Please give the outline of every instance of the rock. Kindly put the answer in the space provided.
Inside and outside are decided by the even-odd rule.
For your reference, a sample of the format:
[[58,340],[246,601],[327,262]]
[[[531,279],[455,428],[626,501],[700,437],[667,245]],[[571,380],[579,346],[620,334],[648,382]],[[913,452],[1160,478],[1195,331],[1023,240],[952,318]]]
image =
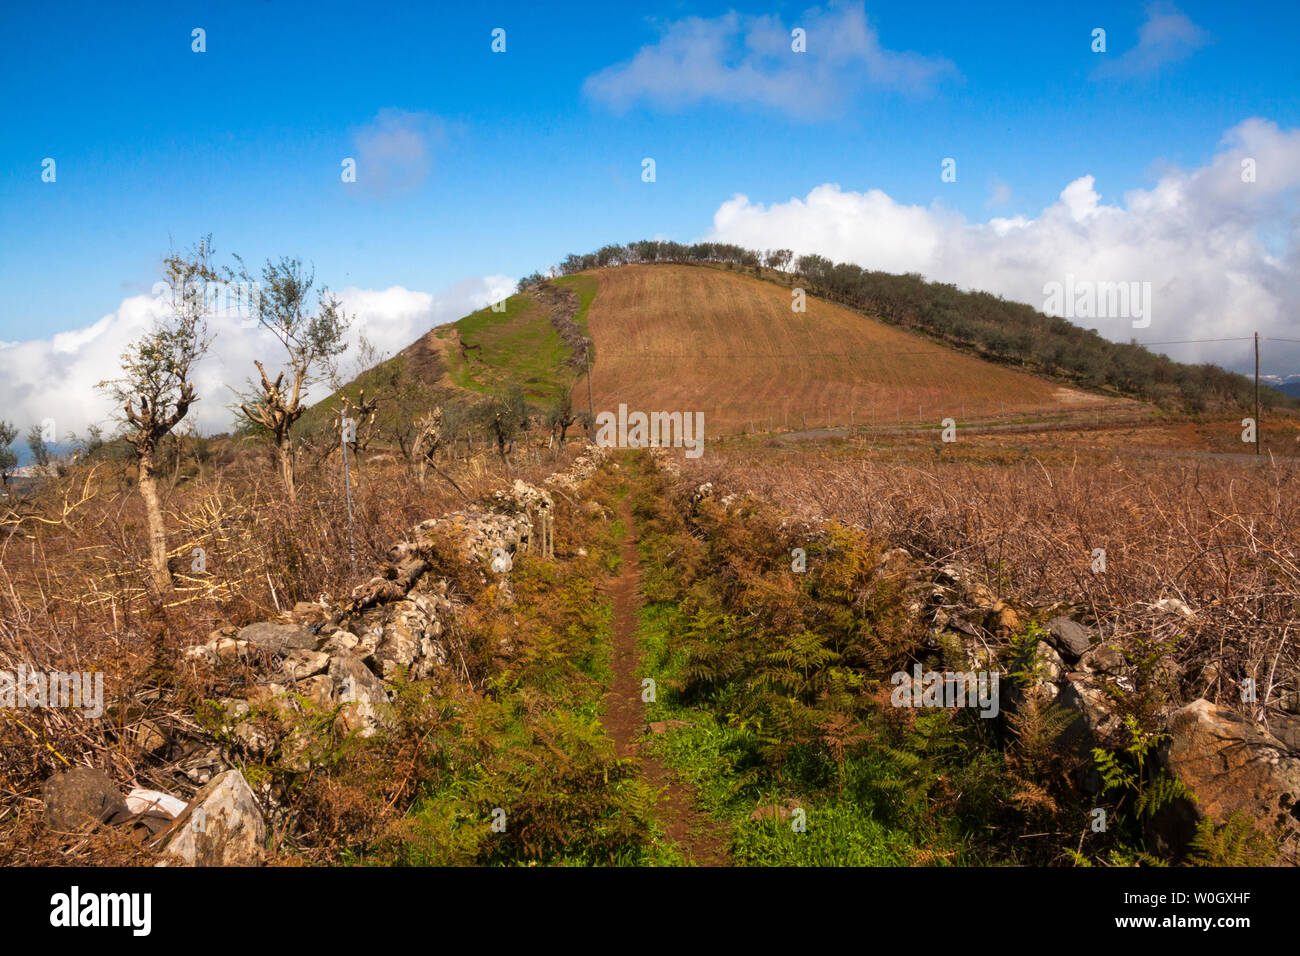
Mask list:
[[1122,651],[1117,647],[1107,644],[1100,644],[1087,651],[1080,660],[1080,664],[1085,670],[1114,675],[1122,674],[1126,666],[1126,660]]
[[160,791],[136,788],[129,792],[125,798],[126,804],[132,813],[155,813],[162,814],[172,819],[180,815],[185,809],[187,805],[185,801],[177,797]]
[[990,616],[990,623],[993,628],[1013,632],[1019,631],[1020,621],[1016,611],[999,601],[995,603]]
[[666,720],[664,721],[653,721],[648,724],[650,732],[655,735],[661,735],[666,733],[671,729],[675,729],[693,726],[693,724],[689,722],[678,720]]
[[1300,717],[1287,714],[1273,714],[1268,719],[1268,732],[1277,739],[1286,745],[1293,753],[1300,754]]
[[1053,645],[1070,661],[1077,661],[1087,652],[1093,643],[1091,630],[1065,616],[1058,616],[1051,619],[1048,624],[1049,631]]
[[271,622],[259,622],[243,628],[238,635],[238,639],[245,641],[259,648],[285,656],[294,649],[314,650],[317,642],[316,638],[309,629],[300,625]]
[[355,732],[364,737],[373,735],[380,720],[382,708],[387,704],[387,697],[383,683],[357,656],[337,656],[331,659],[329,673],[338,689],[338,700],[343,704],[338,717],[339,728],[345,732]]
[[1154,608],[1167,613],[1176,614],[1188,619],[1194,618],[1195,614],[1187,604],[1176,598],[1163,598],[1151,606]]
[[1075,719],[1062,734],[1063,742],[1075,744],[1088,753],[1094,746],[1117,745],[1121,740],[1122,721],[1110,710],[1109,698],[1103,686],[1081,673],[1068,673],[1062,683],[1058,701],[1061,706],[1078,714],[1081,719]]
[[286,674],[290,680],[301,680],[320,673],[328,667],[330,657],[328,653],[304,649],[292,650],[282,663],[281,668]]
[[132,728],[130,732],[130,742],[144,754],[153,754],[163,749],[167,743],[167,737],[153,721],[143,720]]
[[331,617],[329,609],[318,603],[298,602],[286,616],[294,623],[305,627],[318,629],[328,623]]
[[335,688],[332,680],[326,674],[319,674],[297,682],[295,692],[319,708],[326,709],[332,706]]
[[265,821],[252,789],[238,770],[229,770],[214,778],[200,790],[181,816],[178,828],[163,846],[163,852],[181,865],[194,866],[252,866],[261,863],[267,832]]
[[1176,852],[1192,837],[1195,822],[1206,816],[1221,826],[1236,811],[1252,817],[1262,829],[1279,835],[1280,863],[1300,867],[1300,757],[1288,753],[1286,745],[1249,719],[1199,698],[1171,716],[1167,737],[1158,753],[1163,767],[1197,796],[1194,805],[1181,800],[1156,821],[1156,835]]
[[62,832],[76,832],[100,823],[121,823],[132,814],[123,796],[104,771],[78,766],[47,779],[42,787],[46,822],[51,829]]
[[353,651],[360,644],[357,636],[348,631],[340,630],[335,632],[320,645],[319,650],[331,657]]
[[385,679],[391,679],[401,667],[409,668],[411,678],[422,679],[428,677],[438,667],[446,663],[446,650],[440,640],[444,628],[440,618],[448,607],[444,598],[413,592],[410,598],[391,605],[387,620],[381,627],[381,637],[374,654],[375,661]]

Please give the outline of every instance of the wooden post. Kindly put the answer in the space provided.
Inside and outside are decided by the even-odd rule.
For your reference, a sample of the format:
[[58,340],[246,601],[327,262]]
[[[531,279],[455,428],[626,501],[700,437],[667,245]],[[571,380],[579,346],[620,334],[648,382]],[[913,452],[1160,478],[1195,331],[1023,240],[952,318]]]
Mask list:
[[1254,334],[1255,364],[1255,379],[1254,383],[1255,397],[1255,414],[1256,448],[1257,455],[1261,455],[1262,425],[1260,419],[1259,369],[1259,334],[1256,330]]

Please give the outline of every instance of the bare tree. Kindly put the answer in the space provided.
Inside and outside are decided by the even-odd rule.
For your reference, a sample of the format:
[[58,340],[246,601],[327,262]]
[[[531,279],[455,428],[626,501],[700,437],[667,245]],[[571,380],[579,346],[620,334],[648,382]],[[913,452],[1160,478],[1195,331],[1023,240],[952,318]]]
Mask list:
[[159,443],[185,416],[197,398],[190,377],[191,370],[212,343],[207,334],[206,317],[209,310],[208,286],[220,280],[211,262],[213,252],[210,234],[202,239],[189,253],[171,253],[164,261],[164,271],[172,293],[167,314],[122,354],[123,378],[98,383],[124,410],[123,438],[133,447],[138,463],[138,485],[145,507],[149,532],[153,587],[161,594],[173,586],[167,558],[167,537],[157,485]]
[[[283,256],[277,264],[268,259],[262,271],[262,281],[254,305],[259,322],[281,342],[288,355],[286,366],[272,380],[261,361],[254,361],[261,378],[255,398],[239,404],[239,410],[247,420],[268,430],[276,448],[282,477],[290,503],[295,503],[294,452],[291,428],[306,409],[306,390],[314,381],[317,374],[328,374],[332,360],[346,349],[344,335],[349,323],[341,308],[341,303],[323,286],[313,300],[314,274],[304,274],[301,260]],[[240,278],[253,281],[247,269],[241,269]]]
[[412,458],[418,465],[418,479],[421,487],[425,486],[426,468],[434,466],[437,453],[442,443],[443,412],[440,406],[420,418],[416,423],[417,433],[412,448]]

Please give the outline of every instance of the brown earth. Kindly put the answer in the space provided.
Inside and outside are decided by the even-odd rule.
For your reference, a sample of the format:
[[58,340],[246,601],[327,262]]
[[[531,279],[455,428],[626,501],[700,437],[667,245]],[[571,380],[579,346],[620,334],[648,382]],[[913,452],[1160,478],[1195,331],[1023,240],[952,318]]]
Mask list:
[[622,519],[627,530],[621,548],[621,572],[607,587],[613,606],[613,629],[612,680],[605,699],[606,707],[603,724],[614,741],[618,757],[639,757],[643,777],[650,786],[661,793],[656,813],[669,838],[690,862],[703,866],[728,865],[724,828],[694,808],[694,788],[677,780],[655,755],[641,751],[638,740],[646,729],[645,709],[641,699],[642,687],[637,675],[640,656],[636,639],[640,593],[641,570],[634,532],[635,527],[630,502],[625,500],[622,506]]
[[[641,411],[703,411],[707,435],[750,428],[761,430],[856,424],[931,421],[1068,412],[1091,414],[1100,407],[1130,407],[1134,404],[1063,387],[1057,383],[973,357],[835,305],[808,296],[806,313],[792,313],[790,290],[771,282],[720,270],[678,265],[637,265],[593,271],[600,284],[587,316],[596,351],[591,383],[596,411],[615,410],[620,402]],[[586,406],[586,382],[580,380],[573,393],[576,408]]]

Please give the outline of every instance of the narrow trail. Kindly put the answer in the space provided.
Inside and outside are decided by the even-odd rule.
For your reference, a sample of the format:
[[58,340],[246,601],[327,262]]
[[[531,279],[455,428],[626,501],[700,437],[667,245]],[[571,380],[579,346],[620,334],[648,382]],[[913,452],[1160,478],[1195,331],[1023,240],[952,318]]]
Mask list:
[[605,698],[606,707],[603,724],[614,741],[618,757],[639,756],[644,780],[662,795],[655,811],[668,836],[690,862],[703,866],[729,865],[723,827],[694,808],[694,789],[676,779],[655,755],[639,751],[637,739],[646,728],[645,708],[641,699],[642,687],[637,675],[640,658],[636,635],[641,597],[640,589],[641,571],[630,499],[623,499],[620,516],[626,529],[621,546],[621,572],[609,584],[608,589],[613,605],[612,643],[612,680]]

